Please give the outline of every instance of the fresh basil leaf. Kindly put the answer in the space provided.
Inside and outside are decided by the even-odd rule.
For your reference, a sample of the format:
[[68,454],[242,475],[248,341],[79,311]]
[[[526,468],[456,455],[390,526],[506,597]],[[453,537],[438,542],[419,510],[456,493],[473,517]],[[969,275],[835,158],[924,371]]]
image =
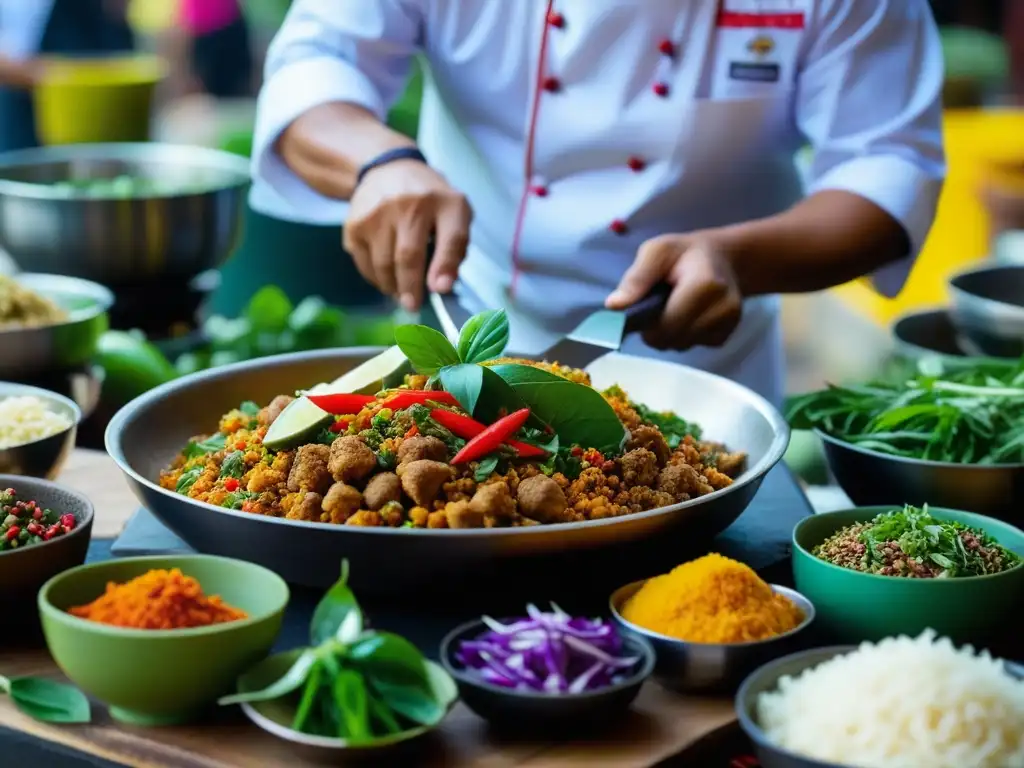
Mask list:
[[348,612],[339,626],[335,635],[335,639],[340,643],[347,646],[356,641],[362,633],[363,629],[363,622],[361,612],[357,610]]
[[179,477],[175,489],[176,492],[183,495],[187,495],[189,490],[194,486],[203,471],[203,467],[196,466],[184,471]]
[[404,730],[392,712],[382,698],[371,689],[367,689],[367,699],[368,709],[371,716],[371,722],[375,721],[380,723],[383,728],[385,735],[397,734]]
[[416,325],[404,325],[395,328],[395,342],[406,356],[416,371],[421,374],[432,375],[446,366],[459,364],[460,360],[456,349],[442,333],[426,326]]
[[444,389],[451,394],[468,413],[474,414],[483,386],[484,368],[474,364],[458,364],[444,367],[439,371],[438,375]]
[[244,476],[245,472],[244,452],[237,450],[225,456],[221,466],[220,477],[240,479]]
[[86,723],[91,721],[90,703],[84,693],[72,686],[43,678],[27,677],[9,679],[5,688],[15,706],[27,715],[41,721],[56,723]]
[[254,401],[244,401],[239,407],[239,411],[248,416],[255,417],[259,415],[260,407]]
[[240,490],[229,493],[221,504],[221,507],[234,510],[241,510],[245,502],[259,498],[260,494],[255,492],[251,492],[246,490]]
[[507,316],[504,310],[489,310],[473,316],[461,329],[457,350],[462,363],[480,363],[499,357],[504,350],[509,340],[509,325]]
[[251,298],[245,311],[245,318],[257,332],[280,332],[287,328],[289,317],[293,309],[292,302],[280,287],[271,284],[259,289]]
[[619,450],[627,436],[625,428],[612,407],[602,395],[591,387],[573,382],[536,367],[519,364],[503,364],[489,369],[506,382],[528,406],[532,413],[551,426],[563,446],[577,445],[587,448],[595,448],[603,452],[614,452]]
[[323,682],[323,666],[316,660],[310,670],[304,684],[301,697],[293,719],[292,729],[301,732],[308,732],[306,729]]
[[371,685],[375,691],[392,711],[418,724],[428,726],[435,725],[445,717],[446,709],[435,697],[430,687],[412,686],[387,682],[371,677]]
[[417,647],[401,636],[384,632],[375,632],[373,636],[351,648],[348,657],[359,665],[361,671],[373,682],[387,682],[395,685],[418,686],[429,690],[429,680],[424,657]]
[[341,669],[333,681],[332,690],[336,707],[341,715],[344,734],[339,733],[340,736],[355,742],[365,741],[373,736],[370,726],[366,684],[362,675],[352,669]]
[[310,631],[312,645],[318,646],[330,639],[334,638],[350,613],[356,612],[359,616],[360,632],[362,621],[360,608],[352,591],[347,585],[348,571],[348,561],[343,559],[340,578],[328,591],[317,605],[312,618]]
[[224,449],[226,445],[227,436],[221,433],[215,433],[201,442],[190,441],[186,446],[182,453],[186,459],[193,459],[203,455],[217,452]]
[[218,704],[222,706],[246,702],[267,701],[281,698],[297,690],[305,684],[318,660],[317,652],[311,648],[303,652],[292,665],[278,680],[261,690],[232,694],[219,699]]
[[474,476],[475,481],[479,483],[486,481],[496,469],[499,461],[499,457],[492,455],[486,457],[480,461],[475,471]]

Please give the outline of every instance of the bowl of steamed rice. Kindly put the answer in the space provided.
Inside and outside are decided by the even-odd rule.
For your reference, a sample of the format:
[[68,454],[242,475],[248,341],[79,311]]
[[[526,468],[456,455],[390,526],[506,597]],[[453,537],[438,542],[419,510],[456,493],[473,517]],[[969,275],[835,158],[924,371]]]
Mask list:
[[50,391],[25,385],[0,382],[0,474],[16,475],[54,479],[60,471],[65,460],[74,446],[78,423],[81,419],[81,411],[73,401]]
[[916,637],[887,638],[878,643],[813,649],[779,659],[760,668],[745,680],[735,699],[740,726],[755,745],[762,768],[1024,768],[1024,667],[991,657],[987,652],[976,653],[971,646],[958,647],[929,630]]

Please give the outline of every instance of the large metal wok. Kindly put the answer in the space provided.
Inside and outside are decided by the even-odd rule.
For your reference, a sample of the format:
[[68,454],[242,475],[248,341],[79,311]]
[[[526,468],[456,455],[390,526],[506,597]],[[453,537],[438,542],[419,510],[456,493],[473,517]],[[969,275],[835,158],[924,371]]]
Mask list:
[[164,490],[156,483],[160,472],[192,436],[214,431],[221,415],[245,400],[267,403],[273,396],[334,379],[381,350],[357,348],[283,355],[231,365],[178,379],[144,394],[118,412],[106,431],[106,446],[142,504],[187,543],[202,552],[244,559],[272,568],[292,583],[322,587],[336,580],[341,558],[349,558],[355,588],[380,592],[408,592],[411,586],[437,584],[444,578],[484,580],[512,561],[585,550],[602,550],[631,542],[670,537],[681,544],[698,530],[704,539],[727,528],[748,506],[766,473],[780,460],[788,444],[789,430],[779,413],[762,398],[738,384],[712,374],[657,361],[610,353],[589,366],[596,387],[620,383],[634,399],[657,409],[670,409],[702,425],[705,435],[749,454],[747,471],[729,488],[695,500],[639,514],[592,522],[503,529],[445,530],[366,528],[293,521],[226,510]]

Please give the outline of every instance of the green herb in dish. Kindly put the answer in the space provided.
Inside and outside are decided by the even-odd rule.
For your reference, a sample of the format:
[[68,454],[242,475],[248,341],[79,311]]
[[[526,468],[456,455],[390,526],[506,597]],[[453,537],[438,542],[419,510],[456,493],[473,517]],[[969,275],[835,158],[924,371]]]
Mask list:
[[1004,365],[985,363],[972,367],[947,371],[920,371],[914,376],[856,386],[835,386],[792,399],[787,406],[787,418],[794,429],[818,429],[830,436],[865,449],[900,457],[966,464],[994,465],[1024,463],[1024,362]]
[[950,578],[978,576],[1002,572],[1021,565],[1021,558],[1001,546],[986,532],[956,522],[937,519],[929,513],[927,505],[920,509],[909,505],[901,509],[881,514],[869,521],[845,527],[814,548],[812,554],[830,563],[862,572],[880,575],[913,578]]
[[450,694],[440,695],[432,684],[425,657],[410,643],[397,635],[365,628],[362,612],[347,582],[348,566],[346,560],[342,565],[341,578],[325,595],[315,609],[310,628],[311,646],[303,650],[289,669],[278,679],[261,690],[241,693],[221,698],[220,705],[288,699],[296,705],[292,729],[305,734],[344,739],[352,744],[366,744],[414,729],[436,725],[444,717],[455,698],[454,683]]
[[71,532],[78,525],[74,515],[70,513],[63,514],[40,506],[35,500],[19,500],[14,488],[0,489],[0,552],[12,550],[41,543]]
[[86,696],[75,687],[44,678],[28,677],[7,678],[0,675],[0,693],[8,695],[17,709],[36,720],[54,723],[89,723],[91,718],[90,704]]

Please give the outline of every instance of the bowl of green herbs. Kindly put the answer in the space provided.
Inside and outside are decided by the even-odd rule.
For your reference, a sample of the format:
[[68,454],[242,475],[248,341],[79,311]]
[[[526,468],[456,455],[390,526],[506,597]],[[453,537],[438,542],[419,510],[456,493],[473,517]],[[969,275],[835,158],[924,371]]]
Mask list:
[[846,494],[857,505],[901,504],[926,500],[938,507],[969,510],[1019,524],[1024,522],[1024,360],[1005,362],[982,360],[973,365],[945,366],[938,358],[920,360],[914,369],[877,381],[861,385],[834,386],[790,399],[785,414],[793,430],[812,429],[822,438],[830,470]]
[[1024,531],[995,519],[956,510],[908,506],[863,507],[814,515],[798,523],[793,534],[793,565],[796,588],[815,605],[818,630],[831,634],[837,642],[856,643],[904,634],[915,637],[929,627],[959,643],[979,644],[998,636],[1024,599]]
[[348,586],[348,561],[342,563],[341,577],[327,592],[315,609],[310,626],[310,646],[272,655],[243,674],[237,682],[237,692],[220,700],[221,705],[240,704],[247,717],[264,730],[296,745],[300,751],[321,758],[333,759],[344,753],[346,757],[378,757],[381,750],[397,751],[408,747],[410,742],[429,733],[444,719],[458,698],[457,684],[441,666],[428,660],[409,641],[397,635],[368,628],[354,594]]

